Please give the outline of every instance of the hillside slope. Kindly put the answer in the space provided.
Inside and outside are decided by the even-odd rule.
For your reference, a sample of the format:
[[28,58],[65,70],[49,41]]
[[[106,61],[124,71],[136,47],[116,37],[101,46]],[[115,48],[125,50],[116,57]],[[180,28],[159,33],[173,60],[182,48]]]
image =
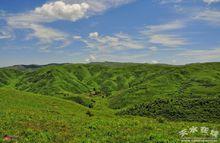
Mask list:
[[181,142],[178,132],[190,126],[206,126],[215,129],[220,129],[220,125],[218,124],[187,122],[170,122],[163,120],[163,122],[159,119],[154,119],[138,117],[124,117],[116,116],[107,110],[100,109],[96,108],[92,109],[86,108],[80,105],[75,104],[75,103],[54,97],[38,95],[14,90],[6,88],[0,88],[0,142],[2,142],[2,137],[5,135],[13,136],[15,141],[23,143],[46,143],[50,142],[57,143],[88,143],[92,142],[111,143],[122,143],[127,142],[131,143],[142,142],[153,142],[151,143],[163,142],[176,143]]
[[[193,64],[181,66],[141,64],[127,63],[113,63],[108,62],[104,63],[78,64],[61,64],[57,65],[55,64],[43,66],[23,66],[17,70],[15,66],[13,69],[2,68],[0,72],[3,75],[0,79],[0,86],[10,86],[21,91],[25,91],[47,95],[58,96],[65,98],[70,97],[76,94],[83,94],[101,96],[107,96],[109,100],[109,107],[116,109],[120,109],[142,103],[148,102],[158,98],[191,97],[197,97],[216,96],[220,95],[220,63],[215,63]],[[20,73],[17,75],[13,72]]]
[[131,84],[129,88],[116,93],[114,96],[110,97],[110,107],[115,108],[122,108],[131,105],[137,104],[141,102],[147,102],[153,99],[158,98],[191,97],[199,97],[212,96],[216,96],[220,95],[220,63],[207,63],[203,64],[195,64],[183,66],[171,66],[173,67],[165,66],[157,66],[151,67],[145,71],[144,70],[140,70],[139,74]]
[[0,87],[5,86],[14,86],[19,79],[19,78],[23,73],[21,71],[12,69],[2,69],[4,68],[0,69]]
[[10,89],[0,88],[0,133],[1,137],[8,134],[10,135],[14,135],[22,142],[48,142],[49,139],[52,142],[64,142],[69,140],[73,135],[77,135],[77,130],[74,131],[70,126],[69,120],[77,121],[83,118],[87,118],[86,113],[87,109],[81,106],[64,100],[51,97],[47,97],[18,91]]

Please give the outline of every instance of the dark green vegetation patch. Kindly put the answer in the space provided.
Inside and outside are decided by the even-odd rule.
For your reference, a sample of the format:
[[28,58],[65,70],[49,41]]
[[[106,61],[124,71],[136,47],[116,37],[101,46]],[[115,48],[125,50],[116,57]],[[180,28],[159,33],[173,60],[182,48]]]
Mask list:
[[170,99],[158,99],[153,102],[137,105],[131,108],[125,110],[118,113],[120,115],[135,115],[144,116],[159,117],[159,116],[167,118],[173,120],[195,121],[202,122],[208,122],[212,121],[215,122],[220,122],[220,99],[219,97],[217,98],[190,98]]

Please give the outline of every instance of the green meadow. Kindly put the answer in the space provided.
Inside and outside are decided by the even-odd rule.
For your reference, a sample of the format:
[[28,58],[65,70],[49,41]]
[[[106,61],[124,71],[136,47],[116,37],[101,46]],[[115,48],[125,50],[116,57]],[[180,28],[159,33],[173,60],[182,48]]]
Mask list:
[[[192,64],[181,66],[157,64],[114,63],[108,62],[102,63],[78,64],[53,64],[41,66],[33,65],[19,65],[0,69],[0,142],[37,143],[47,143],[51,142],[58,143],[176,143],[181,142],[182,138],[180,132],[193,127],[198,127],[198,131],[194,133],[189,133],[185,137],[192,138],[198,138],[213,139],[217,142],[220,142],[220,136],[212,136],[212,131],[220,131],[220,63],[214,63]],[[11,141],[4,141],[4,135],[14,136]],[[208,128],[206,133],[199,130],[204,127]]]

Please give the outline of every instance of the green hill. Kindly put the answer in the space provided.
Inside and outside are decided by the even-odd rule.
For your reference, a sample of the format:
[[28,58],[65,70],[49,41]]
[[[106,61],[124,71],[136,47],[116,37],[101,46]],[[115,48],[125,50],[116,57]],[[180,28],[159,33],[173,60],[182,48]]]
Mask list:
[[2,69],[4,68],[0,69],[0,87],[5,86],[14,86],[15,83],[19,80],[19,76],[23,74],[21,71],[12,69]]
[[[21,86],[23,90],[27,89],[27,83],[32,85],[28,88],[35,89],[37,93],[42,85],[42,84],[46,84],[41,80],[45,80],[53,82],[48,87],[57,85],[57,86],[65,91],[70,92],[87,92],[88,88],[91,89],[95,88],[100,89],[104,89],[108,86],[110,89],[110,91],[120,91],[125,90],[130,93],[129,89],[135,92],[143,89],[145,92],[148,87],[150,93],[159,93],[165,90],[166,94],[171,94],[175,92],[181,92],[177,94],[189,94],[191,90],[197,89],[201,90],[197,86],[213,87],[213,90],[218,87],[219,79],[220,64],[218,63],[195,64],[183,66],[156,65],[142,64],[136,64],[104,63],[92,63],[90,64],[69,64],[40,66],[34,70],[29,70],[34,68],[31,66],[23,66],[27,67],[25,71],[22,79],[17,83],[18,88]],[[62,84],[68,84],[64,87],[71,87],[68,89],[62,89]],[[9,69],[0,69],[3,71]],[[7,73],[11,73],[9,70]],[[63,83],[59,85],[59,82]],[[133,89],[140,88],[137,90]],[[196,93],[199,91],[195,91]],[[40,91],[39,92],[44,93]]]
[[144,103],[156,98],[177,97],[194,97],[215,96],[220,95],[220,63],[207,63],[205,64],[198,64],[182,66],[163,66],[159,65],[148,68],[144,71],[139,68],[140,72],[130,84],[130,87],[116,94],[110,98],[110,107],[115,108],[121,108],[132,105],[142,102]]
[[38,70],[30,72],[26,72],[21,79],[16,85],[16,88],[23,91],[27,91],[31,92],[44,94],[47,95],[51,95],[62,94],[67,92],[72,93],[83,93],[88,91],[88,87],[78,79],[75,75],[68,72],[67,69],[66,69],[62,67],[50,66],[48,67],[44,67]]
[[17,66],[12,69],[4,68],[0,70],[1,77],[0,80],[1,81],[0,86],[10,85],[14,88],[19,90],[48,95],[64,97],[70,97],[75,94],[90,94],[93,92],[97,95],[104,96],[108,96],[110,108],[119,109],[135,105],[136,104],[148,102],[156,98],[175,97],[195,97],[216,96],[220,95],[220,63],[215,63],[193,64],[182,66],[160,65],[125,63],[116,63],[106,62],[104,63],[78,64],[54,64],[42,66],[33,65],[27,66],[22,65],[23,69]]

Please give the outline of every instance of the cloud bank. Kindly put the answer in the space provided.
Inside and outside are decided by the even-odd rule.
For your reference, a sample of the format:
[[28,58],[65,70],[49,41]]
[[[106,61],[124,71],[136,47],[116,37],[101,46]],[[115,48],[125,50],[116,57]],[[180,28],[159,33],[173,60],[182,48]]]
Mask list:
[[[13,29],[29,29],[30,33],[27,35],[26,39],[36,38],[39,40],[40,44],[48,44],[48,46],[55,41],[59,41],[64,44],[59,46],[62,47],[68,44],[65,43],[69,43],[71,42],[67,40],[72,40],[72,36],[70,36],[66,33],[64,33],[58,30],[44,26],[45,23],[49,23],[60,20],[65,20],[69,21],[74,22],[81,19],[89,17],[94,15],[99,14],[111,8],[117,7],[121,5],[130,3],[131,2],[136,1],[134,0],[50,0],[50,1],[46,3],[39,7],[38,7],[31,11],[24,13],[17,14],[13,14],[5,16],[5,20],[7,21],[9,27]],[[2,38],[7,38],[4,33],[0,35],[5,35],[0,37]]]

